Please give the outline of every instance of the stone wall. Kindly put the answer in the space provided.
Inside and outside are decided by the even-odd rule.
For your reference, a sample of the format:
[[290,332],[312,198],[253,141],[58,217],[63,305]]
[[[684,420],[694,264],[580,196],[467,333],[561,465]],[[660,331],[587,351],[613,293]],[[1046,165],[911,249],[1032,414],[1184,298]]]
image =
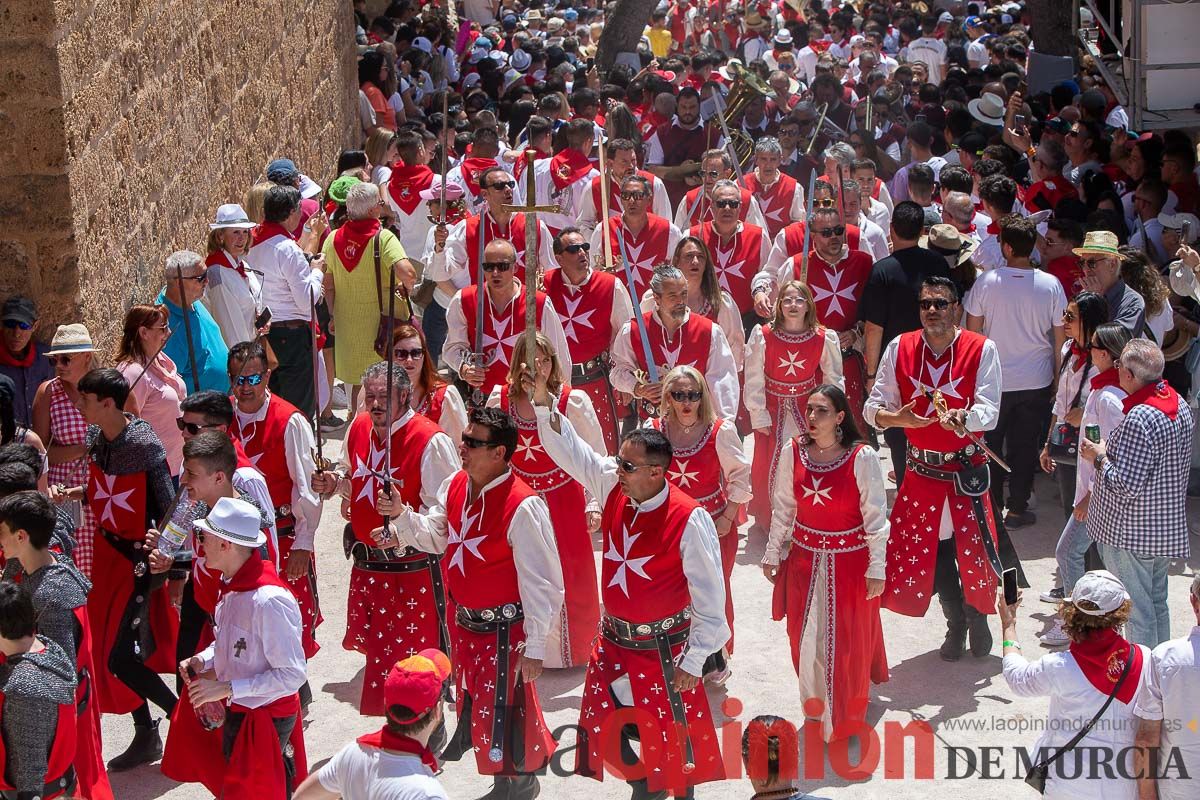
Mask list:
[[57,322],[83,319],[97,338],[110,343],[129,304],[151,300],[159,289],[161,264],[173,249],[203,250],[208,223],[219,204],[240,200],[271,158],[286,155],[322,185],[329,179],[339,150],[355,136],[356,76],[351,0],[81,0],[13,0],[0,3],[0,178],[7,189],[0,194],[0,297],[20,290],[36,297],[42,310],[41,337],[48,338]]

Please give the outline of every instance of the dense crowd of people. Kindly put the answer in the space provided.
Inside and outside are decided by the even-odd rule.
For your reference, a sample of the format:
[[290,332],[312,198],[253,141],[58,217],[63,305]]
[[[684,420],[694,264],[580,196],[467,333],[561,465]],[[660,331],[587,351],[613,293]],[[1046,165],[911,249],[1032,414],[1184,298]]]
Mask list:
[[[661,2],[634,51],[596,61],[609,6],[466,0],[455,8],[398,0],[372,19],[355,0],[359,135],[331,165],[295,164],[282,141],[257,183],[215,210],[205,246],[167,255],[157,298],[128,308],[112,354],[102,354],[84,324],[42,328],[34,300],[10,296],[0,312],[0,652],[5,796],[112,798],[108,774],[161,760],[162,773],[225,798],[448,797],[434,777],[441,763],[466,758],[495,783],[487,798],[532,798],[557,743],[543,718],[536,681],[544,670],[586,666],[575,770],[628,780],[633,798],[693,797],[697,786],[726,777],[705,685],[723,685],[734,667],[733,564],[746,537],[763,541],[762,572],[798,678],[795,714],[816,720],[826,743],[861,729],[873,685],[889,680],[883,610],[923,618],[935,596],[946,623],[938,654],[947,663],[992,654],[998,613],[1004,676],[1016,695],[1049,696],[1054,756],[1106,747],[1130,762],[1117,780],[1048,774],[1048,797],[1191,797],[1195,791],[1140,770],[1164,747],[1200,770],[1200,737],[1166,721],[1195,710],[1200,627],[1172,641],[1167,574],[1191,553],[1185,499],[1200,482],[1192,472],[1200,303],[1197,145],[1185,130],[1137,131],[1089,55],[1071,80],[1039,88],[1031,71],[1030,11],[1018,3]],[[339,503],[350,576],[342,647],[366,657],[359,712],[386,720],[310,775],[301,721],[312,698],[305,664],[320,650],[316,544],[338,535],[321,521],[325,503]],[[1012,532],[1062,512],[1057,585],[1037,588],[1059,613],[1040,643],[1057,650],[1033,662],[1022,655],[1013,587],[1029,588]],[[799,797],[779,766],[791,741],[758,717],[742,748],[768,755],[755,797]],[[103,762],[100,714],[130,714],[135,734],[127,750]],[[1200,623],[1200,578],[1190,597]]]

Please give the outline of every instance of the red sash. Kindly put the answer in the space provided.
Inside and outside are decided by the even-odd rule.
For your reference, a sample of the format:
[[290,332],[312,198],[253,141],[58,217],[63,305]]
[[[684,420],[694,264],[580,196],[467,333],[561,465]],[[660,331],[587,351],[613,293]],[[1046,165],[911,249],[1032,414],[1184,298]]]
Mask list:
[[296,717],[300,711],[299,695],[294,693],[252,710],[235,703],[230,705],[230,711],[246,714],[231,752],[221,795],[222,800],[259,800],[263,798],[283,796],[287,778],[278,735],[273,723],[276,718]]
[[478,197],[480,192],[478,181],[478,176],[487,169],[498,164],[494,158],[470,156],[464,159],[460,166],[460,172],[469,191],[473,197]]
[[278,223],[270,222],[264,222],[252,230],[252,246],[258,245],[278,235],[282,235],[294,241],[295,237]]
[[335,231],[333,239],[334,249],[347,272],[351,272],[356,268],[365,252],[372,237],[381,230],[381,225],[378,219],[369,218],[363,219],[349,220]]
[[593,165],[587,156],[572,148],[568,148],[551,157],[550,171],[551,177],[556,188],[560,191],[566,187],[581,179],[591,170]]
[[1145,404],[1162,412],[1173,422],[1176,418],[1179,410],[1180,400],[1178,393],[1163,380],[1147,385],[1124,398],[1123,403],[1124,412],[1127,414],[1138,405]]
[[391,732],[385,727],[378,731],[360,736],[356,741],[364,746],[411,754],[419,755],[423,764],[433,771],[437,770],[437,762],[435,757],[428,747],[409,737]]
[[1110,694],[1119,679],[1131,650],[1133,661],[1130,667],[1130,672],[1115,698],[1125,704],[1131,703],[1139,684],[1139,678],[1143,660],[1140,648],[1131,644],[1117,633],[1115,628],[1095,630],[1084,642],[1071,642],[1069,649],[1076,662],[1093,687],[1106,696]]
[[398,162],[392,168],[392,173],[388,183],[388,191],[396,206],[406,215],[411,215],[421,202],[419,192],[430,187],[434,176],[433,172],[428,166],[422,165],[409,166]]

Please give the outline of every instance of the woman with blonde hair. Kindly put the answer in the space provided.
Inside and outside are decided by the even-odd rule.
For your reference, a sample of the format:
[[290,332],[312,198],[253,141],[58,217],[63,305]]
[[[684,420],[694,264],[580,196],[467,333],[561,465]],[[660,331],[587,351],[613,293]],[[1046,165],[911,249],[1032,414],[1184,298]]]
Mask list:
[[[573,479],[548,456],[541,444],[532,399],[526,385],[529,381],[527,336],[521,335],[515,343],[507,383],[493,388],[487,406],[498,407],[513,417],[518,429],[518,446],[510,464],[514,472],[542,497],[548,506],[561,562],[566,593],[558,622],[547,637],[545,665],[554,669],[587,664],[600,619],[598,580],[590,533],[598,529],[600,520],[599,507],[578,482]],[[585,392],[569,389],[563,368],[549,339],[537,332],[533,370],[547,379],[550,394],[557,397],[556,408],[565,415],[582,438],[600,455],[607,455],[602,432],[590,398]]]
[[885,578],[890,527],[883,476],[877,451],[864,443],[843,389],[826,383],[811,390],[805,409],[806,431],[786,442],[779,464],[772,522],[761,565],[766,578],[773,584],[772,618],[785,621],[805,715],[820,720],[823,740],[832,741],[855,736],[862,730],[871,683],[887,682],[889,676],[879,613]]
[[[745,345],[745,332],[738,310],[729,294],[721,289],[712,255],[708,247],[700,238],[688,235],[681,238],[675,247],[671,263],[684,274],[688,284],[688,306],[692,312],[709,319],[720,327],[727,340],[740,376],[742,370]],[[655,309],[653,294],[648,288],[641,300],[641,310],[646,313]]]
[[1170,290],[1157,268],[1151,261],[1149,256],[1142,250],[1127,246],[1121,246],[1118,251],[1120,255],[1120,278],[1145,300],[1144,318],[1147,333],[1155,343],[1161,346],[1167,333],[1174,328],[1174,310],[1169,301]]
[[841,350],[837,333],[818,324],[812,293],[806,284],[793,280],[784,283],[778,292],[772,321],[753,330],[747,346],[743,397],[754,433],[753,484],[762,488],[751,501],[749,512],[755,517],[754,531],[765,534],[771,523],[771,506],[779,463],[786,442],[805,430],[807,394],[820,383],[844,387]]
[[115,368],[123,375],[132,388],[126,403],[125,410],[147,421],[158,436],[166,452],[168,467],[173,478],[178,478],[183,459],[183,435],[177,424],[181,417],[180,402],[188,394],[185,383],[172,359],[160,350],[171,335],[168,310],[165,306],[135,305],[125,315],[122,335],[114,355]]
[[244,258],[250,247],[250,231],[256,226],[240,204],[224,204],[217,209],[215,221],[210,223],[206,251],[208,285],[203,301],[219,327],[228,348],[240,342],[253,340],[257,335],[254,322],[262,308],[262,275],[247,268]]
[[381,127],[373,130],[368,137],[364,148],[371,168],[371,182],[380,185],[386,184],[391,175],[391,165],[399,158],[396,142],[396,133]]
[[[1048,770],[1044,796],[1048,798],[1134,798],[1138,791],[1133,751],[1138,728],[1134,701],[1148,680],[1150,649],[1125,640],[1120,631],[1130,618],[1133,602],[1119,579],[1106,569],[1087,572],[1075,582],[1071,595],[1059,605],[1062,627],[1070,642],[1068,650],[1049,653],[1030,663],[1024,656],[1018,638],[1016,615],[1022,597],[1011,605],[1005,603],[1002,591],[998,592],[997,605],[1003,632],[1003,675],[1013,693],[1020,697],[1049,697],[1048,717],[1031,752],[1042,754],[1061,754]],[[1101,780],[1078,767],[1080,762],[1095,758],[1097,753],[1115,754],[1124,764],[1106,763],[1107,776]]]
[[95,349],[89,331],[82,323],[59,325],[46,356],[54,367],[55,377],[41,384],[35,395],[32,408],[33,430],[46,446],[52,500],[61,504],[74,518],[77,524],[76,547],[71,557],[84,575],[90,578],[97,527],[95,517],[87,503],[64,500],[59,493],[64,488],[86,485],[88,477],[88,463],[86,437],[88,426],[79,409],[81,397],[76,384],[95,366]]
[[710,680],[721,685],[728,679],[730,672],[726,658],[734,652],[734,609],[730,579],[738,548],[738,527],[744,518],[742,510],[751,497],[750,478],[750,461],[744,451],[735,426],[717,416],[705,378],[697,369],[689,365],[680,365],[670,370],[662,379],[663,390],[659,417],[648,424],[664,433],[673,448],[672,460],[666,474],[667,481],[689,495],[708,511],[714,521],[720,545],[726,593],[726,616],[731,634],[722,656],[715,659]]
[[248,219],[258,225],[262,224],[265,218],[264,211],[265,196],[268,190],[275,185],[272,181],[263,180],[255,183],[247,190],[244,206]]

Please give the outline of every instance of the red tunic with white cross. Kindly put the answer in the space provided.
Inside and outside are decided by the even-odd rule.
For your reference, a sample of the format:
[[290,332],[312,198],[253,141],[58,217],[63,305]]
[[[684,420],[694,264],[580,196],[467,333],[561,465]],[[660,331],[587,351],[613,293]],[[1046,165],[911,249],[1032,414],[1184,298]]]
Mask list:
[[[486,397],[494,387],[506,383],[509,371],[511,358],[516,341],[524,332],[525,294],[523,285],[518,287],[516,294],[506,308],[497,310],[491,302],[486,302],[483,316],[484,326],[482,341],[486,360],[484,384],[481,390]],[[466,324],[466,340],[473,346],[476,339],[476,330],[478,287],[473,284],[461,289],[460,300]],[[540,329],[547,297],[543,292],[535,292],[536,320]]]
[[690,234],[704,241],[713,257],[715,270],[722,289],[729,293],[739,311],[743,314],[752,307],[751,285],[754,275],[762,268],[763,228],[745,223],[730,237],[722,237],[715,231],[712,221],[690,228]]
[[[844,257],[832,265],[821,258],[814,249],[809,253],[808,274],[808,284],[813,293],[818,320],[823,325],[837,332],[842,332],[852,329],[857,323],[857,309],[873,265],[872,257],[865,252],[849,249]],[[795,258],[793,274],[799,281],[801,267],[800,258]]]
[[[802,220],[787,224],[783,229],[784,237],[785,256],[797,256],[803,252],[806,223]],[[857,225],[847,224],[845,233],[847,245],[852,252],[860,249],[860,230]]]
[[[670,262],[672,255],[669,251],[671,222],[652,213],[647,213],[647,223],[636,236],[623,223],[620,217],[611,216],[605,223],[605,230],[610,238],[611,251],[615,262],[621,257],[621,237],[624,241],[625,253],[633,275],[635,302],[649,289],[650,279],[656,266]],[[622,271],[621,280],[625,279]]]
[[787,225],[791,222],[791,210],[798,181],[785,174],[779,172],[779,179],[765,190],[754,170],[744,176],[745,186],[757,199],[766,223],[767,234],[773,239]]
[[[916,616],[924,615],[934,591],[934,576],[943,510],[947,505],[964,599],[982,613],[994,613],[995,593],[998,579],[989,561],[971,499],[957,493],[953,481],[930,478],[906,469],[892,513],[888,551],[887,582],[882,605],[898,613]],[[915,400],[914,412],[923,416],[933,416],[932,403],[923,395],[924,389],[940,391],[948,409],[970,409],[974,403],[980,360],[987,340],[981,335],[961,329],[953,343],[942,354],[935,354],[927,345],[920,329],[900,335],[896,356],[895,375],[902,405]],[[936,423],[906,430],[910,447],[947,452],[963,450],[970,441]],[[985,494],[983,498],[985,532],[995,544],[996,532],[991,499]],[[958,462],[936,466],[941,471],[953,472],[963,468]],[[986,456],[979,451],[970,458],[973,467],[986,462]]]
[[[711,221],[713,217],[713,204],[711,198],[707,196],[700,198],[700,192],[704,190],[705,186],[698,186],[687,193],[683,200],[689,214],[687,222],[690,227]],[[750,209],[753,196],[745,187],[739,187],[741,203],[739,207],[739,221],[745,223]]]
[[[620,196],[620,180],[608,180],[610,194],[609,203],[609,216],[619,216],[623,213],[623,207]],[[602,212],[601,193],[600,188],[601,176],[597,175],[591,179],[590,190],[597,219]],[[636,174],[646,179],[650,184],[649,188],[652,196],[655,190],[655,183],[661,180],[651,173],[638,169]]]
[[[484,220],[484,245],[496,239],[502,239],[511,243],[516,251],[516,263],[514,274],[519,281],[524,281],[526,257],[525,252],[526,243],[525,224],[525,216],[521,214],[513,214],[507,226],[502,226],[485,210],[482,214],[468,217],[465,223],[465,249],[472,278],[478,274],[479,236],[480,219]],[[538,225],[539,229],[535,235],[535,243],[541,248],[541,231]]]
[[[652,355],[660,372],[660,376],[668,370],[678,365],[689,365],[706,375],[714,322],[696,313],[689,314],[684,324],[672,335],[668,335],[662,324],[654,319],[655,312],[643,312],[643,317],[647,331]],[[648,370],[638,326],[631,322],[629,333],[630,345],[637,363],[642,370]]]

